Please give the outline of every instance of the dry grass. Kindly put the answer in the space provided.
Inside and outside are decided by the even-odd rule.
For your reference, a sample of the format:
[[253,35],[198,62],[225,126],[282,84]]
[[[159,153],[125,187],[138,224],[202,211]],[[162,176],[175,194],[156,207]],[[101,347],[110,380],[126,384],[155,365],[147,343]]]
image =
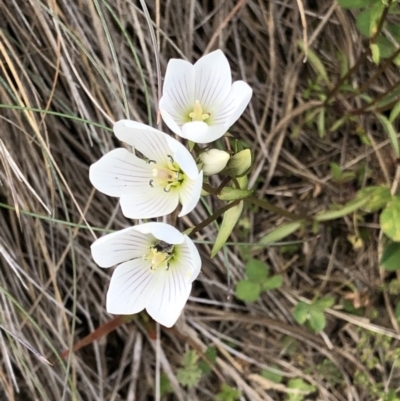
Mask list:
[[[223,382],[242,390],[243,400],[285,400],[289,378],[302,378],[318,389],[306,399],[341,401],[378,399],[357,376],[396,389],[400,375],[391,354],[397,352],[400,333],[393,311],[397,295],[387,289],[390,279],[378,267],[380,232],[376,214],[360,223],[350,217],[322,225],[317,233],[307,230],[292,236],[297,245],[291,254],[276,246],[251,249],[253,256],[268,262],[274,272],[283,275],[283,289],[266,293],[255,304],[243,304],[234,298],[234,284],[243,277],[243,246],[228,246],[211,261],[209,244],[200,245],[204,266],[182,318],[172,331],[161,328],[159,344],[148,335],[156,330],[152,323],[137,319],[61,361],[59,353],[112,317],[105,311],[105,296],[111,271],[102,270],[92,261],[89,246],[100,233],[95,228],[120,229],[132,223],[122,216],[117,200],[96,192],[88,181],[88,167],[106,152],[120,145],[110,130],[114,121],[126,117],[155,125],[161,77],[170,57],[184,57],[193,62],[205,52],[220,47],[230,60],[235,79],[242,78],[252,86],[255,94],[243,117],[234,126],[231,132],[251,145],[256,159],[250,181],[258,196],[295,213],[310,214],[353,198],[356,190],[367,183],[395,185],[395,162],[386,138],[373,119],[361,114],[354,123],[320,139],[315,126],[305,123],[306,111],[315,109],[318,101],[303,99],[308,80],[315,80],[316,74],[297,44],[307,34],[308,47],[318,53],[331,78],[330,90],[340,77],[339,52],[353,65],[365,47],[355,27],[353,16],[330,1],[164,1],[146,1],[150,21],[142,10],[143,1],[3,0],[0,5],[0,100],[1,104],[0,135],[0,205],[0,400],[153,400],[158,369],[166,373],[175,392],[165,400],[212,400]],[[186,350],[203,351],[212,344],[219,350],[215,371],[192,390],[179,385],[175,376]],[[328,324],[323,334],[315,334],[296,324],[290,312],[297,301],[330,294],[336,298],[338,306],[328,313]],[[286,220],[276,215],[249,207],[243,217],[243,226],[232,235],[232,241],[254,243],[266,233]],[[331,181],[329,162],[334,161],[349,171],[367,167],[371,172],[364,181],[338,185]],[[398,71],[390,64],[367,89],[370,96],[378,96],[398,81]],[[362,293],[368,305],[362,318],[339,310],[342,299],[350,293]],[[327,117],[332,124],[346,111],[362,106],[360,98],[339,94]],[[367,59],[350,79],[354,87],[361,87],[378,69]],[[208,216],[207,209],[201,204],[189,216],[175,223],[183,229],[198,223]],[[355,251],[346,236],[361,231],[368,237],[362,249]],[[277,385],[260,376],[261,369],[279,370],[284,382]],[[213,241],[217,230],[211,225],[198,234],[198,240]],[[355,133],[357,127],[364,130],[374,146],[364,145]],[[209,199],[207,208],[215,209],[222,205]],[[152,33],[160,48],[155,53]],[[157,75],[157,61],[162,71]]]

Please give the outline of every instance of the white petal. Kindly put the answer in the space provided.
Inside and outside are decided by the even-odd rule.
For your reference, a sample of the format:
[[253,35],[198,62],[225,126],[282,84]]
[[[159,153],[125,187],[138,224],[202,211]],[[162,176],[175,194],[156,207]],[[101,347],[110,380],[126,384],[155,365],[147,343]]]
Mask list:
[[195,161],[193,157],[187,149],[179,142],[172,137],[168,137],[167,142],[169,147],[173,153],[173,157],[180,167],[185,174],[192,179],[195,179],[198,175],[198,169]]
[[179,246],[179,263],[183,266],[189,266],[191,270],[190,273],[188,272],[185,274],[190,274],[189,281],[192,282],[195,280],[200,272],[201,266],[201,260],[200,255],[197,248],[193,242],[188,236],[184,235],[185,239],[184,243]]
[[100,191],[110,196],[114,196],[118,197],[124,194],[137,192],[149,186],[149,182],[152,177],[152,169],[150,165],[123,148],[118,148],[106,154],[98,161],[90,166],[89,175],[90,180],[94,187]]
[[201,171],[196,179],[192,180],[186,179],[181,186],[179,191],[180,201],[182,205],[182,209],[180,213],[179,212],[179,217],[184,216],[192,211],[196,206],[200,198],[203,182],[203,171]]
[[191,291],[191,284],[181,269],[177,268],[171,264],[169,270],[163,269],[159,269],[154,273],[153,290],[152,296],[147,303],[146,308],[147,311],[152,318],[161,324],[167,327],[171,327],[178,319],[186,303]]
[[195,70],[195,100],[199,100],[204,112],[207,113],[213,113],[214,108],[224,101],[228,95],[232,84],[231,71],[229,63],[224,54],[221,50],[217,50],[205,56],[204,56],[197,61],[194,66]]
[[161,108],[161,100],[160,103],[160,110],[161,116],[164,122],[168,127],[168,128],[176,134],[184,138],[185,138],[181,130],[181,125],[178,125],[177,123],[171,115],[165,110]]
[[176,190],[172,190],[169,192],[165,192],[163,188],[159,187],[151,187],[147,181],[147,186],[134,193],[122,195],[120,201],[121,208],[124,215],[129,218],[136,219],[153,218],[167,215],[173,212],[179,204],[179,195]]
[[157,239],[168,243],[169,244],[182,244],[184,241],[184,235],[178,230],[174,227],[168,224],[159,222],[152,222],[148,223],[145,223],[134,227],[139,231],[144,234],[150,234]]
[[229,95],[223,104],[222,104],[216,109],[214,114],[210,121],[210,125],[214,126],[223,125],[226,130],[240,117],[247,106],[252,96],[252,90],[248,84],[243,81],[237,81],[233,83],[233,84]]
[[142,257],[147,252],[152,243],[152,239],[145,234],[140,232],[134,227],[130,227],[104,236],[96,240],[91,246],[92,257],[97,264],[101,267],[109,267],[133,259]]
[[209,126],[208,127],[207,132],[202,135],[199,139],[203,140],[202,141],[202,142],[198,141],[196,142],[201,143],[210,143],[215,141],[220,138],[227,132],[227,127],[226,129],[225,125],[219,124],[221,125]]
[[153,282],[154,275],[151,269],[150,262],[142,259],[137,259],[122,264],[117,267],[112,276],[109,289],[107,295],[107,312],[115,314],[133,314],[142,311],[145,307],[152,292],[154,287]]
[[204,175],[208,176],[219,173],[221,171],[225,168],[230,158],[229,153],[218,149],[209,149],[209,150],[202,152],[199,156],[200,161],[203,163],[203,168],[202,168]]
[[160,101],[159,108],[166,111],[175,121],[178,125],[182,125],[184,121],[188,118],[188,114],[192,111],[195,99],[194,96],[195,70],[193,65],[186,61],[178,59],[171,59],[168,63],[163,88],[163,95]]
[[127,120],[120,120],[114,124],[114,132],[118,139],[132,146],[146,157],[159,163],[163,163],[168,160],[167,155],[171,153],[171,152],[166,141],[168,135],[147,125],[135,121]]
[[[192,121],[194,122],[189,122],[183,125],[182,130],[183,135],[182,136],[196,143],[209,143],[213,140],[209,134],[209,126],[205,122],[197,121]],[[224,134],[222,132],[221,136]]]

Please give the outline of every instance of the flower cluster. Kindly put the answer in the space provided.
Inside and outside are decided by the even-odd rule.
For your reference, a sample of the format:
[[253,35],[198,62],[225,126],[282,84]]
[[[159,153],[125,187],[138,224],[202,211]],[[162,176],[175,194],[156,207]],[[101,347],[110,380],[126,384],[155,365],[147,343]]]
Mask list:
[[[197,162],[187,148],[170,136],[145,124],[128,120],[121,120],[114,124],[114,133],[119,140],[132,147],[131,152],[125,148],[118,148],[108,153],[90,167],[90,180],[95,188],[107,195],[120,198],[121,210],[126,217],[134,219],[149,219],[170,215],[180,205],[179,217],[189,214],[199,202],[204,176],[215,174],[225,168],[230,158],[229,153],[215,149],[205,149],[198,155]],[[201,262],[199,254],[191,239],[167,223],[149,222],[130,227],[103,237],[93,243],[91,249],[94,260],[101,267],[110,267],[118,265],[113,274],[107,296],[107,311],[116,314],[134,314],[146,309],[149,315],[166,327],[171,327],[177,320],[189,296],[193,282],[200,272]],[[252,89],[243,80],[232,83],[230,66],[222,51],[217,50],[201,58],[193,65],[184,60],[172,59],[168,64],[159,109],[164,122],[178,136],[199,144],[210,143],[222,137],[243,112],[251,99]]]

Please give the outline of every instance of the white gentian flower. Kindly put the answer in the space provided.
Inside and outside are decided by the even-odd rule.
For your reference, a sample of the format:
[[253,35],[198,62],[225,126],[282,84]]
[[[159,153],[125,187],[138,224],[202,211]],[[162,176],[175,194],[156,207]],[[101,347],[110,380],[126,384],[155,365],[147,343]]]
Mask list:
[[164,133],[144,124],[128,120],[121,120],[114,124],[114,132],[118,139],[134,147],[141,155],[139,157],[124,148],[118,148],[108,153],[90,167],[89,177],[91,182],[96,189],[110,196],[119,197],[123,214],[127,217],[136,219],[143,218],[152,218],[167,215],[174,211],[180,202],[183,206],[178,216],[184,216],[193,210],[199,200],[202,186],[203,172],[199,173],[196,163],[190,153],[181,143]]
[[131,227],[105,236],[97,240],[92,244],[91,249],[93,258],[100,267],[109,267],[119,264],[112,276],[107,296],[107,309],[109,313],[124,315],[134,314],[146,309],[148,313],[154,320],[167,327],[171,327],[178,319],[191,291],[192,283],[198,276],[201,266],[201,260],[198,252],[193,242],[186,236],[170,225],[163,223],[152,222]]
[[243,81],[237,81],[232,84],[231,70],[227,59],[220,49],[200,58],[194,65],[184,60],[178,59],[171,59],[168,64],[163,89],[163,95],[160,100],[159,107],[163,120],[174,133],[182,137],[197,143],[208,143],[214,141],[224,135],[232,124],[239,118],[250,101],[252,94],[252,90],[248,84]]
[[204,175],[209,176],[218,173],[223,170],[226,166],[230,157],[229,153],[221,150],[215,149],[210,149],[202,153],[198,156],[203,165],[202,172],[203,170]]

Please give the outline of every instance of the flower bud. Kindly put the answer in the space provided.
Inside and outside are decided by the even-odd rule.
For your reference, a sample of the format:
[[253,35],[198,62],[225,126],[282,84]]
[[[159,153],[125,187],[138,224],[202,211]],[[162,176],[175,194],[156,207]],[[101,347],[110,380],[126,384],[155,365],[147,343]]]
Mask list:
[[216,174],[223,170],[227,164],[230,156],[227,152],[216,149],[210,149],[200,154],[199,157],[200,160],[203,164],[203,172],[205,176]]
[[235,177],[240,177],[245,175],[250,170],[252,163],[252,155],[250,149],[245,149],[240,151],[231,157],[224,172],[226,174]]

